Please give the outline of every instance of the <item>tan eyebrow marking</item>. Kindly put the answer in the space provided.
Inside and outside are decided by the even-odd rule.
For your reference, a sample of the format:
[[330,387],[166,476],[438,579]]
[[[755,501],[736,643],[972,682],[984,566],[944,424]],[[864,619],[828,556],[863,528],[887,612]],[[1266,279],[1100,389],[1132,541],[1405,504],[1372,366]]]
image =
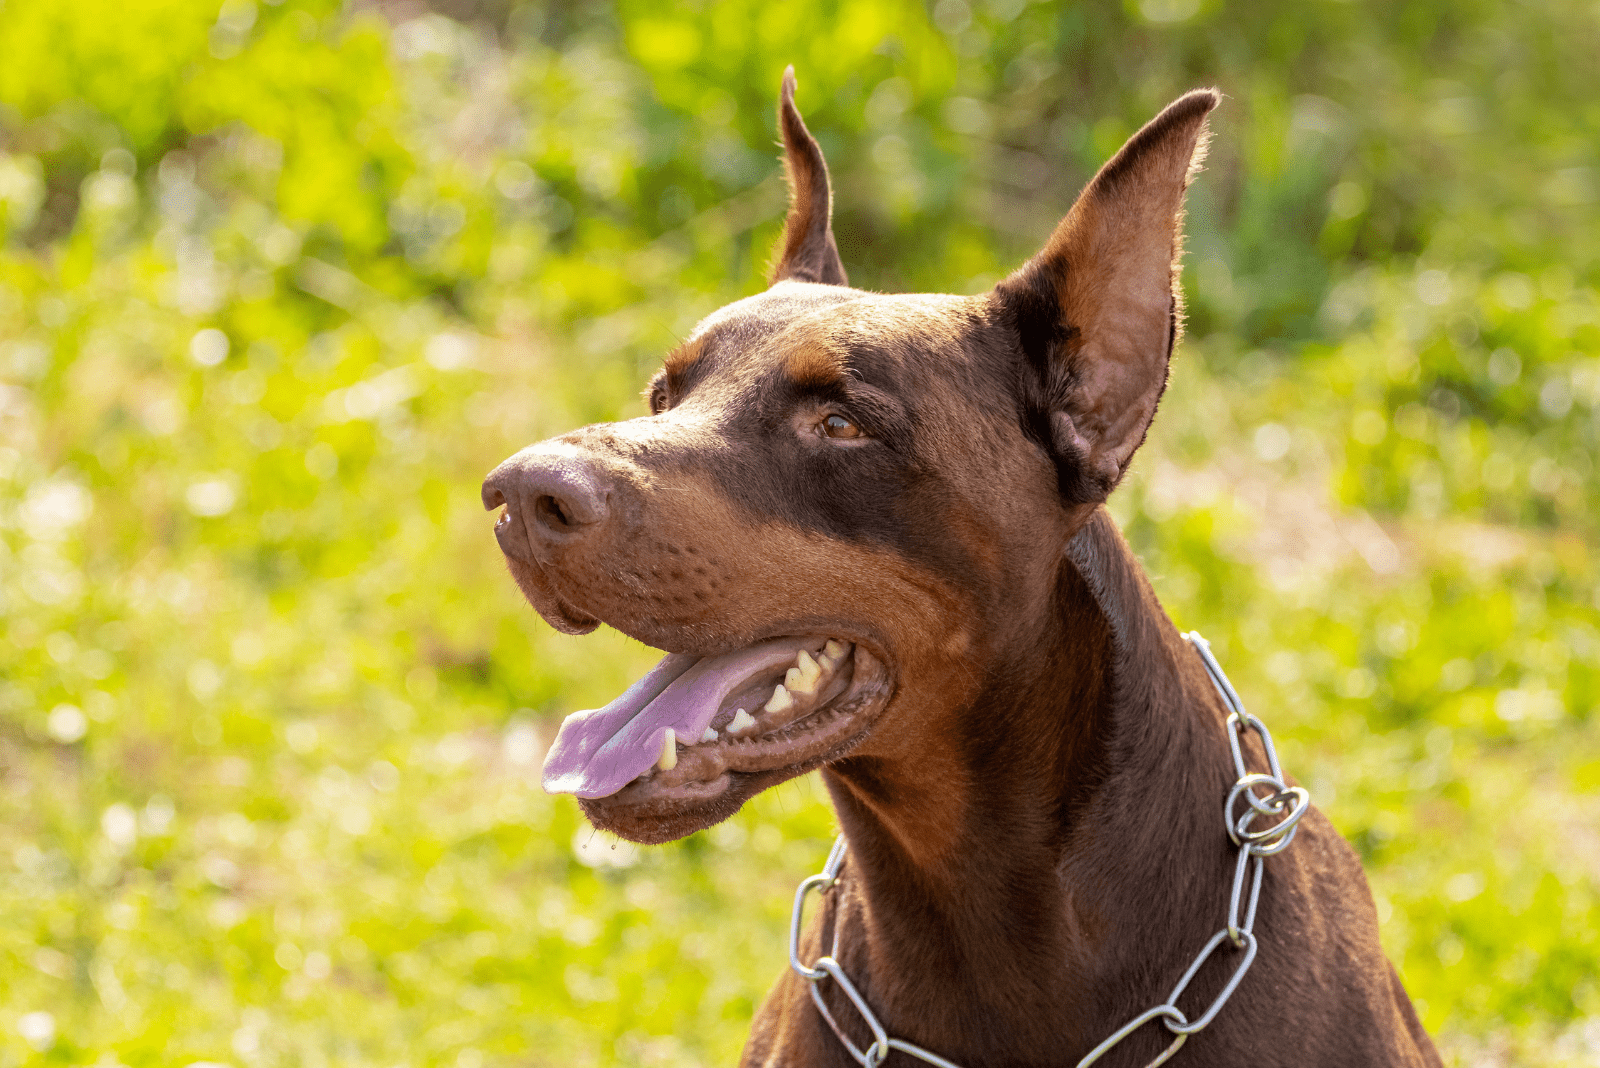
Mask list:
[[796,384],[802,386],[825,386],[838,382],[844,377],[846,368],[844,360],[838,352],[827,346],[813,343],[804,346],[792,352],[785,361],[785,374]]
[[669,378],[676,379],[686,375],[705,354],[704,338],[700,338],[681,345],[667,355],[663,364],[663,370]]

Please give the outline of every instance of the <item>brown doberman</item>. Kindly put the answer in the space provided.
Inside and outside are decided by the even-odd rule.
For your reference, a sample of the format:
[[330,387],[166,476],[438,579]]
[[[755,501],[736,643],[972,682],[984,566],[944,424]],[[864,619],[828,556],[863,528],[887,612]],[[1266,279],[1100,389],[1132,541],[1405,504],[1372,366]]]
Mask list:
[[[840,880],[818,903],[800,946],[805,962],[830,952],[888,1033],[966,1068],[1073,1065],[1117,1028],[1163,1000],[1226,915],[1237,855],[1221,813],[1235,774],[1223,701],[1195,650],[1175,630],[1103,506],[1144,438],[1163,392],[1183,318],[1177,282],[1184,191],[1203,154],[1215,91],[1189,92],[1144,127],[1094,177],[1038,255],[983,296],[883,295],[850,288],[832,235],[826,164],[794,105],[791,70],[778,105],[792,202],[767,291],[713,312],[666,360],[648,388],[649,416],[581,429],[526,448],[494,469],[482,491],[510,570],[533,607],[559,631],[584,634],[603,622],[669,655],[608,707],[569,716],[546,761],[545,788],[575,794],[594,825],[643,844],[678,839],[724,820],[760,790],[820,767],[849,847]],[[1267,862],[1254,929],[1258,958],[1225,1008],[1176,1055],[1179,1065],[1441,1065],[1380,945],[1375,909],[1356,855],[1318,811],[1308,810],[1292,846]],[[804,979],[787,971],[756,1016],[744,1065],[846,1066],[856,1062],[817,1010]],[[1179,999],[1195,1016],[1225,988],[1240,954],[1222,946]],[[1173,1039],[1155,1020],[1133,1032],[1098,1064],[1145,1065]],[[836,981],[815,987],[858,1050],[874,1039]],[[1252,733],[1242,749],[1251,771],[1266,771],[1265,749]],[[892,1051],[885,1065],[921,1063]]]

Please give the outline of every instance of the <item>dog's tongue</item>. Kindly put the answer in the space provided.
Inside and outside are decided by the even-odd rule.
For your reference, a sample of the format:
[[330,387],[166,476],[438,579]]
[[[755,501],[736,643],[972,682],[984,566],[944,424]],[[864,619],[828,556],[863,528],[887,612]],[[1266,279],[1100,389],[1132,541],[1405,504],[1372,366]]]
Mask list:
[[599,709],[575,712],[565,719],[543,766],[543,788],[549,793],[570,793],[583,798],[598,798],[613,795],[652,766],[661,756],[666,728],[672,728],[677,738],[696,743],[716,716],[723,702],[758,675],[791,666],[804,643],[796,639],[775,639],[716,657],[700,658],[685,654],[670,654],[614,701]]

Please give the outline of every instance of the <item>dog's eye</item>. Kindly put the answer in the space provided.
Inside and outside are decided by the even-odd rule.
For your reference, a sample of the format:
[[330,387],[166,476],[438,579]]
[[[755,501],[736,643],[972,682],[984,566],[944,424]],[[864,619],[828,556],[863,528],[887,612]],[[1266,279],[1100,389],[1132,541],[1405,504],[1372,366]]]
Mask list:
[[830,414],[822,420],[818,427],[818,432],[825,437],[839,439],[855,439],[864,436],[859,428],[847,418],[837,414]]

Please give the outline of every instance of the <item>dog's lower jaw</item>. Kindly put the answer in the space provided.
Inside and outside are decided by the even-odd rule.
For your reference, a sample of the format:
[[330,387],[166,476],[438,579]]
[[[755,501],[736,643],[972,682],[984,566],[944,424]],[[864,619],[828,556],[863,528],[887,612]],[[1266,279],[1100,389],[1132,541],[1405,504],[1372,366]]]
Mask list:
[[[850,684],[843,692],[814,712],[764,736],[734,740],[700,752],[700,772],[688,760],[672,771],[648,773],[608,797],[579,800],[585,815],[594,826],[642,844],[655,844],[679,839],[729,818],[754,794],[846,756],[867,737],[895,695],[894,671],[885,661],[857,644]],[[711,772],[711,778],[696,777]]]

